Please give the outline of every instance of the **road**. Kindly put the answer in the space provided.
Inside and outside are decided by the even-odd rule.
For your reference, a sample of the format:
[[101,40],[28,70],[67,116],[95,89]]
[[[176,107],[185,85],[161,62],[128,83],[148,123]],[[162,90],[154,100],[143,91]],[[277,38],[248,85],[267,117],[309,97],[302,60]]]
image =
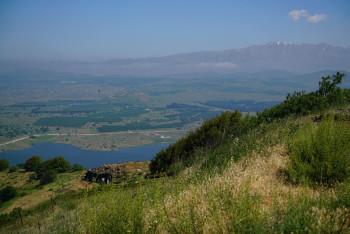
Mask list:
[[189,131],[187,130],[181,129],[177,129],[175,130],[160,130],[154,131],[150,130],[140,131],[126,131],[116,132],[96,133],[56,133],[38,134],[34,134],[29,136],[25,136],[15,139],[2,143],[0,143],[0,146],[3,146],[15,143],[21,141],[29,139],[32,136],[36,137],[49,136],[93,136],[108,135],[127,134],[135,134],[150,133],[157,134],[171,132],[180,132]]

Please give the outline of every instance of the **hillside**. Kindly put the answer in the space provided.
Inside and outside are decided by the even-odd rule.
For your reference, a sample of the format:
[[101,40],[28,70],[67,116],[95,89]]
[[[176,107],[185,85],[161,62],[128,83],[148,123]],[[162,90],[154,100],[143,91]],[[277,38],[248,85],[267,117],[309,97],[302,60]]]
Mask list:
[[269,233],[350,233],[350,145],[350,90],[339,88],[344,76],[339,73],[334,75],[322,78],[318,90],[310,93],[298,92],[291,94],[281,103],[254,116],[245,116],[238,112],[226,112],[206,122],[202,126],[159,153],[150,165],[150,174],[146,178],[138,177],[127,183],[106,185],[84,190],[77,194],[54,197],[51,203],[27,210],[23,210],[20,216],[15,212],[1,216],[1,233],[17,232],[26,233]]

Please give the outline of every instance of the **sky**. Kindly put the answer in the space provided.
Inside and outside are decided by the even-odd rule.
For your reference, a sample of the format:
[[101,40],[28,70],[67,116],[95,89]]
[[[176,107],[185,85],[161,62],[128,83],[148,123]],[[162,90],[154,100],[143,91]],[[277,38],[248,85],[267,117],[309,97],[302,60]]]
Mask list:
[[243,0],[239,1],[229,0],[116,0],[59,0],[55,1],[43,0],[0,0],[0,59],[56,59],[79,60],[94,60],[127,57],[140,57],[161,56],[179,53],[238,48],[275,41],[283,41],[293,43],[327,43],[332,45],[350,47],[350,0],[295,0],[291,1],[271,0]]

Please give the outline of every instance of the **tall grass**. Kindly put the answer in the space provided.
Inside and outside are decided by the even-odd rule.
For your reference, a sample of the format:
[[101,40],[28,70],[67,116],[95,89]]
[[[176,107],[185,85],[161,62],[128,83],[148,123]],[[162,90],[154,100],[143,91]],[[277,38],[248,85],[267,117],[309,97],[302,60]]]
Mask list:
[[[348,221],[350,217],[350,185],[347,181],[335,188],[308,187],[303,184],[293,185],[285,182],[278,173],[281,169],[288,169],[289,158],[286,153],[292,149],[292,142],[305,144],[304,140],[322,130],[326,138],[333,129],[337,133],[347,126],[332,122],[322,122],[318,127],[305,124],[311,119],[286,119],[269,123],[265,123],[237,138],[226,138],[224,144],[215,149],[199,151],[195,154],[201,154],[191,167],[183,170],[176,177],[167,177],[151,180],[142,180],[125,187],[113,185],[103,186],[81,194],[77,199],[65,199],[58,201],[53,213],[49,205],[43,214],[40,231],[37,224],[37,219],[34,213],[31,220],[24,216],[25,226],[21,228],[19,224],[8,232],[33,233],[293,233],[345,233],[350,231]],[[312,153],[313,144],[307,144]],[[288,150],[285,144],[289,142]]]
[[330,118],[324,120],[318,125],[314,125],[310,124],[298,131],[289,144],[290,158],[289,173],[290,177],[293,182],[314,183],[321,185],[334,185],[335,183],[343,181],[350,176],[350,128],[349,124],[336,122]]

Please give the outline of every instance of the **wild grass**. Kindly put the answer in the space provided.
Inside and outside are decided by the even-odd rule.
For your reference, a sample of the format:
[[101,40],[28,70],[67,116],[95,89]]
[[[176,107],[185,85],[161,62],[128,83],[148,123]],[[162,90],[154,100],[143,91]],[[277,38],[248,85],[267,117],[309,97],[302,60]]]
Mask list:
[[309,124],[298,131],[289,143],[289,148],[291,161],[288,170],[290,178],[293,182],[297,182],[312,183],[322,185],[333,185],[336,183],[341,182],[350,177],[350,126],[348,123],[340,122],[334,122],[333,117],[324,120],[319,124]]
[[56,198],[53,205],[49,202],[41,209],[24,216],[22,226],[18,218],[15,224],[9,225],[0,230],[5,233],[17,232],[22,233],[293,233],[350,233],[350,184],[348,180],[330,187],[309,186],[303,183],[294,184],[285,179],[284,174],[290,164],[289,143],[291,138],[298,135],[312,123],[312,117],[303,118],[290,118],[262,124],[238,138],[228,138],[216,149],[197,151],[193,166],[180,171],[177,177],[167,177],[151,180],[137,180],[129,185],[118,186],[112,185],[99,187],[81,192],[77,196]]

